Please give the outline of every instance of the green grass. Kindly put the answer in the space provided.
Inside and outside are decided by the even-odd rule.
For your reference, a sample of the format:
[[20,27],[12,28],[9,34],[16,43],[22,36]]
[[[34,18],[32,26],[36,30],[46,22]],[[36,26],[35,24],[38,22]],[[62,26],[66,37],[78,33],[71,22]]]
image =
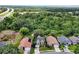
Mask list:
[[58,47],[62,50],[63,50],[64,46],[63,44]]
[[5,13],[2,14],[1,12],[0,16],[4,16],[8,14],[10,12],[7,12]]
[[54,48],[52,47],[47,48],[49,47],[40,47],[40,51],[52,50],[54,50]]
[[20,42],[23,37],[20,33],[19,35],[17,35],[15,39],[16,39],[16,42],[13,44],[17,47],[18,47],[20,43]]
[[34,48],[32,46],[30,53],[33,54],[34,52]]
[[71,52],[75,52],[74,51],[77,47],[78,44],[74,45],[70,45],[69,47],[69,49]]
[[[74,52],[77,47],[78,44],[74,44],[76,45],[69,45],[68,47],[71,52]],[[62,51],[64,47],[64,45],[61,45],[60,48]]]

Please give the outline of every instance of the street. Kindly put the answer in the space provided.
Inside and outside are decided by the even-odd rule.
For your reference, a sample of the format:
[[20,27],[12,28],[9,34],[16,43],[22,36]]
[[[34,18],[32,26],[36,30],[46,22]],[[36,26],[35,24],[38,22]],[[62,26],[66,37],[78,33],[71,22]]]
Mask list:
[[11,8],[11,11],[9,12],[10,9],[8,8],[6,9],[8,10],[0,14],[1,15],[5,13],[8,13],[6,15],[2,16],[0,16],[0,21],[4,20],[4,18],[10,16],[14,11],[15,10]]

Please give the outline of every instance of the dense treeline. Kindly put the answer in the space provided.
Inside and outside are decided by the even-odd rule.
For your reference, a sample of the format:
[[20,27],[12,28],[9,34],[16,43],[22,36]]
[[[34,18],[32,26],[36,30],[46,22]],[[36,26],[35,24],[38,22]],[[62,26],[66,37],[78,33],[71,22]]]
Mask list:
[[7,8],[0,8],[0,13],[1,13],[7,10]]
[[[31,13],[19,14],[19,12],[15,12],[13,15],[13,17],[9,17],[5,18],[1,23],[0,21],[0,31],[7,29],[15,30],[16,31],[20,31],[18,30],[22,27],[27,27],[29,29],[29,33],[31,33],[35,31],[33,30],[39,29],[44,30],[44,34],[47,34],[52,33],[56,35],[67,35],[65,36],[78,35],[79,33],[79,22],[78,24],[79,20],[78,11],[77,14],[75,10],[75,12],[54,12],[44,11],[44,10],[43,8],[43,12],[37,13]],[[58,9],[56,10],[60,10],[62,9]],[[52,8],[51,10],[53,10]]]
[[79,8],[65,8],[61,7],[63,8],[45,8],[49,11],[56,12],[68,12],[79,11]]

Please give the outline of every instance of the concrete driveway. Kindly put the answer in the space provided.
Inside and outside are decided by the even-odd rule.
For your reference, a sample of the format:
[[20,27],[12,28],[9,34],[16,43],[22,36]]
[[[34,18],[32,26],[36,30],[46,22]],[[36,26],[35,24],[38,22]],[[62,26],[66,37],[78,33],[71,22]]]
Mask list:
[[55,52],[61,52],[60,48],[59,50],[59,45],[55,44],[54,45]]
[[64,52],[70,52],[69,48],[68,50],[68,45],[65,45],[64,50]]

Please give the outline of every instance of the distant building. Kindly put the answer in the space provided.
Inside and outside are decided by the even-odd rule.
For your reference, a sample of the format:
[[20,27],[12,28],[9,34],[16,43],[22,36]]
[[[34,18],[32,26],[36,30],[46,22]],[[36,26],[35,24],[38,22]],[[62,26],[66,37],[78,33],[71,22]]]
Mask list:
[[69,45],[71,44],[71,42],[67,37],[63,36],[60,37],[56,40],[58,40],[60,44]]

